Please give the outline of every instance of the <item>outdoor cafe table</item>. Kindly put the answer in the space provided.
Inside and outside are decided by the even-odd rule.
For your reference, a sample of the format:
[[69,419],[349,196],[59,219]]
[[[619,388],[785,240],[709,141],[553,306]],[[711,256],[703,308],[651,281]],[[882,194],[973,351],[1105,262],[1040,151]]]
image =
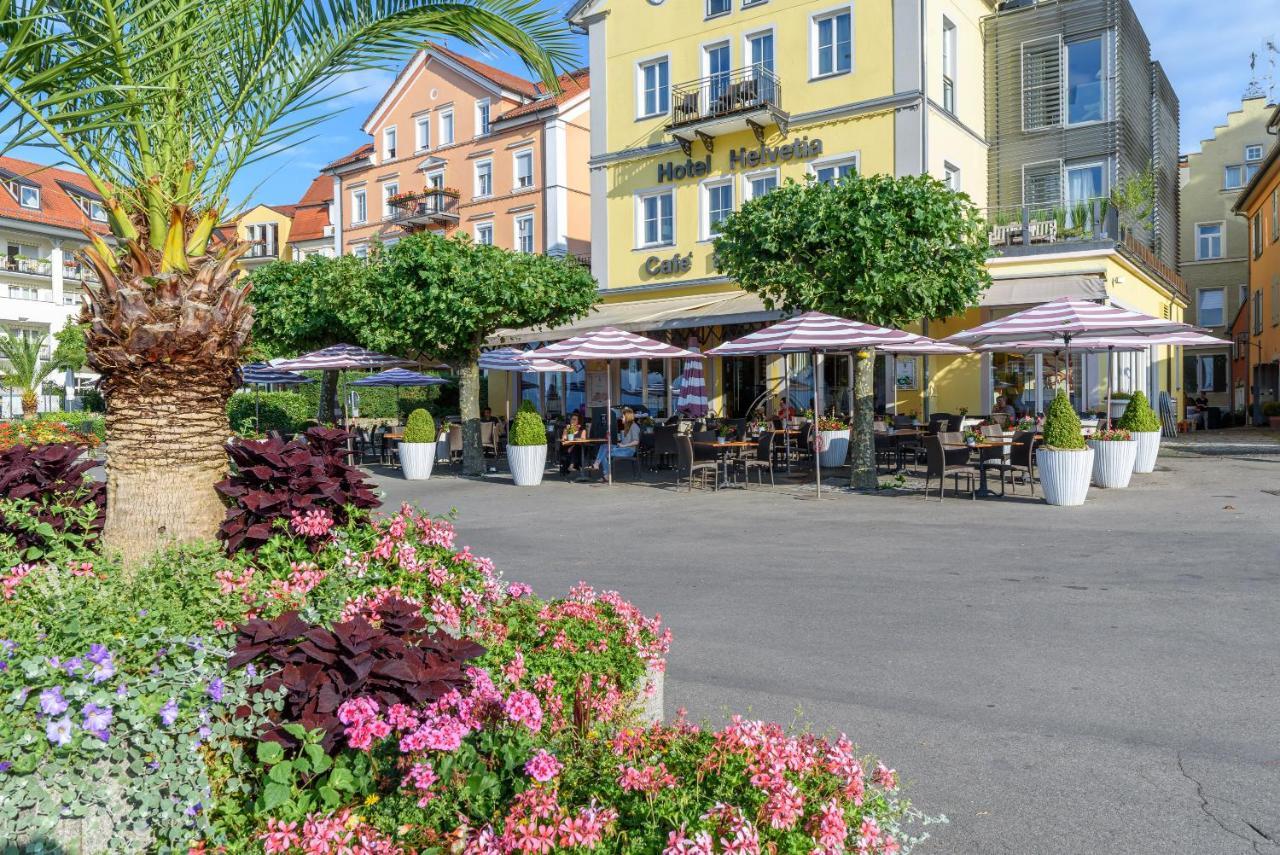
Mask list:
[[723,464],[725,475],[724,482],[727,486],[730,482],[729,476],[730,469],[728,457],[731,451],[740,451],[747,448],[757,447],[758,443],[748,440],[727,440],[725,441],[695,441],[691,445],[716,449],[718,464]]
[[[608,441],[604,438],[580,438],[582,439],[562,440],[560,443],[561,448],[584,447],[594,444],[602,444]],[[584,482],[588,480],[586,474],[585,467],[579,471],[578,477],[573,480]]]
[[[1013,444],[1011,435],[1005,434],[1010,438],[1000,441],[993,441],[983,440],[973,443],[943,443],[943,448],[958,449],[963,448],[975,450],[995,448],[1003,448]],[[980,480],[977,495],[983,497],[992,497],[1000,495],[989,489],[987,479],[987,467],[978,465]],[[1023,443],[1015,443],[1020,445]]]

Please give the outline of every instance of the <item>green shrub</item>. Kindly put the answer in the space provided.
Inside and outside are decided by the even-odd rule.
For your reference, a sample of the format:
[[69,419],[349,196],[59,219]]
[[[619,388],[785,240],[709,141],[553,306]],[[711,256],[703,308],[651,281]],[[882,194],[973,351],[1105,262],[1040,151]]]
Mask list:
[[409,414],[403,437],[403,443],[431,443],[436,441],[435,423],[431,415],[427,410],[420,408]]
[[80,396],[84,410],[88,412],[99,413],[105,413],[106,410],[105,401],[101,393],[95,389],[85,389],[81,391]]
[[1086,445],[1082,432],[1081,422],[1070,401],[1064,391],[1059,391],[1047,410],[1044,427],[1044,445],[1050,449],[1067,450],[1084,449]]
[[[356,371],[341,372],[339,404],[341,405],[341,393],[349,388],[358,395],[360,417],[399,421],[405,419],[414,409],[425,408],[439,421],[447,414],[457,412],[458,402],[458,386],[454,384],[444,386],[395,388],[391,387],[348,387],[352,381],[368,376],[368,372]],[[315,382],[298,387],[296,393],[308,402],[312,414],[318,412],[322,373],[306,371],[303,375],[313,378]]]
[[1280,416],[1280,401],[1270,401],[1262,404],[1261,411],[1264,416],[1269,418],[1272,417]]
[[52,421],[61,423],[77,433],[96,436],[99,441],[105,441],[105,418],[101,413],[89,412],[59,411],[52,411],[39,414],[39,421]]
[[300,433],[315,418],[318,402],[311,404],[304,395],[293,392],[236,392],[230,399],[227,406],[228,418],[233,429],[239,430],[247,425],[252,426],[256,425],[258,434],[275,430],[284,434]]
[[1135,391],[1121,418],[1117,422],[1116,427],[1133,432],[1155,432],[1161,430],[1161,423],[1155,412],[1151,408],[1145,395],[1142,391]]
[[514,417],[508,440],[508,444],[512,446],[533,446],[546,444],[546,429],[540,416],[529,402],[524,402]]

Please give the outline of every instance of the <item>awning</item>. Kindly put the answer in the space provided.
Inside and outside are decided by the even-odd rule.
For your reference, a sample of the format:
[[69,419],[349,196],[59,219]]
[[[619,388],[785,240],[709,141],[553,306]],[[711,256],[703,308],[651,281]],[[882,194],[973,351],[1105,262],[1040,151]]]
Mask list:
[[1096,275],[1070,275],[1042,276],[996,279],[981,299],[980,306],[987,308],[993,307],[1033,305],[1064,297],[1083,300],[1099,300],[1107,296],[1105,279]]
[[506,344],[557,341],[607,326],[633,332],[639,332],[770,321],[782,317],[782,312],[766,310],[760,297],[742,292],[718,292],[720,293],[657,298],[599,304],[585,317],[573,323],[550,329],[502,329],[489,339],[489,344]]

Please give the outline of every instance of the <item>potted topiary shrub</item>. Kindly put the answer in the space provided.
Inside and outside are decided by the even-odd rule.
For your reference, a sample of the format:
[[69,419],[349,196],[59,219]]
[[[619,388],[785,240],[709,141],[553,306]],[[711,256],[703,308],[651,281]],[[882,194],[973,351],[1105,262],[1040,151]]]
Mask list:
[[546,463],[547,447],[545,425],[531,402],[525,401],[513,419],[508,439],[507,455],[509,466],[516,486],[535,486],[541,483]]
[[1094,450],[1092,477],[1094,485],[1103,488],[1120,489],[1128,486],[1133,470],[1137,452],[1137,443],[1129,431],[1122,429],[1103,429],[1095,432],[1087,441],[1088,446]]
[[436,454],[436,439],[435,424],[432,416],[427,410],[419,408],[412,411],[408,418],[402,439],[398,447],[398,453],[404,478],[408,480],[427,480],[432,472]]
[[1094,451],[1085,443],[1079,418],[1064,391],[1059,391],[1047,410],[1044,428],[1044,443],[1036,452],[1036,462],[1046,501],[1052,505],[1075,506],[1084,504],[1092,474]]
[[1137,444],[1134,473],[1151,473],[1154,469],[1159,450],[1161,435],[1161,423],[1142,391],[1134,391],[1123,414],[1116,424],[1116,427],[1129,431]]
[[1268,418],[1268,424],[1271,429],[1280,430],[1280,402],[1273,401],[1262,404],[1261,410],[1264,417]]
[[850,426],[837,418],[822,417],[817,420],[817,427],[821,445],[819,456],[820,466],[830,468],[842,466],[847,458],[850,440]]

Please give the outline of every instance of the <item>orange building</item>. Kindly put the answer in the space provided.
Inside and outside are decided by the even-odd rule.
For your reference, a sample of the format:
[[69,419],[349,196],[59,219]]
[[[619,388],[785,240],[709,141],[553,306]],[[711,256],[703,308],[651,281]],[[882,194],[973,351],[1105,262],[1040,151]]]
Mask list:
[[[585,69],[561,76],[559,94],[550,93],[544,86],[500,70],[434,44],[420,51],[407,63],[362,126],[373,140],[321,170],[332,179],[329,193],[314,183],[307,194],[315,204],[314,222],[332,239],[333,252],[364,255],[373,241],[389,242],[414,230],[464,231],[476,241],[522,251],[590,257],[589,160],[589,80]],[[303,229],[311,240],[314,227]]]
[[[1247,318],[1244,346],[1251,405],[1280,400],[1280,146],[1273,146],[1236,202],[1233,212],[1247,219],[1249,236],[1248,308],[1241,311]],[[1280,133],[1280,109],[1276,109],[1266,128],[1272,135]]]

